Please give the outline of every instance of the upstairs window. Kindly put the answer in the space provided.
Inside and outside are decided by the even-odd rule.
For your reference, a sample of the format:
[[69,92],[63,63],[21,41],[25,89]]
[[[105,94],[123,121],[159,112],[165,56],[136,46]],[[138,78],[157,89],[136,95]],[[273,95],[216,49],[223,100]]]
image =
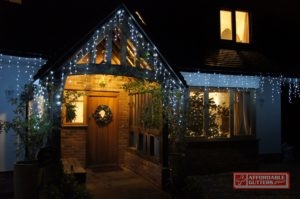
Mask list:
[[220,13],[220,35],[222,40],[228,40],[233,41],[233,40],[238,43],[250,43],[249,30],[249,13],[244,11],[235,11],[221,10]]

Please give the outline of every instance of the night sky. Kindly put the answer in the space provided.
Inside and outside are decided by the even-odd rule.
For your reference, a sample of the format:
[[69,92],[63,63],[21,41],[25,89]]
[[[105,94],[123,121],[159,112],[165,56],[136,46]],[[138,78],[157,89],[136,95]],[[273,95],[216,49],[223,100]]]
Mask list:
[[249,5],[252,12],[253,25],[252,28],[253,40],[255,47],[267,55],[275,57],[280,62],[287,63],[291,66],[300,68],[297,58],[300,44],[300,8],[296,0],[278,0],[274,1],[248,0],[216,0],[188,1],[128,0],[100,0],[96,1],[88,0],[82,1],[60,0],[23,0],[23,5],[19,6],[9,6],[9,10],[1,4],[0,10],[1,16],[0,50],[4,51],[11,50],[17,52],[21,51],[36,52],[48,56],[52,56],[60,53],[84,36],[91,29],[118,6],[122,1],[128,8],[132,12],[138,11],[143,17],[147,25],[142,25],[145,31],[153,42],[171,65],[171,66],[180,67],[185,64],[197,64],[197,57],[210,45],[205,38],[210,37],[205,29],[213,29],[215,25],[211,23],[210,16],[214,6],[219,6],[225,3],[239,3],[241,7]]

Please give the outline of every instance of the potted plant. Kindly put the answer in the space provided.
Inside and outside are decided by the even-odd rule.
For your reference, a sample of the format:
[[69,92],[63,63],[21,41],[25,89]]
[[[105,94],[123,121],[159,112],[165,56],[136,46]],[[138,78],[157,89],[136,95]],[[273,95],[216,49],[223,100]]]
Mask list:
[[30,107],[30,103],[33,101],[34,97],[35,86],[33,84],[29,84],[24,86],[22,93],[16,98],[10,99],[11,104],[16,107],[14,111],[14,116],[11,121],[0,121],[2,129],[6,132],[14,132],[18,140],[16,147],[16,151],[18,156],[22,156],[23,158],[15,163],[14,168],[14,191],[15,199],[22,198],[35,198],[35,194],[37,194],[37,188],[40,182],[41,176],[41,170],[38,163],[37,156],[39,151],[44,145],[46,141],[48,132],[50,132],[52,126],[50,120],[42,113],[38,113],[34,112],[33,107]]

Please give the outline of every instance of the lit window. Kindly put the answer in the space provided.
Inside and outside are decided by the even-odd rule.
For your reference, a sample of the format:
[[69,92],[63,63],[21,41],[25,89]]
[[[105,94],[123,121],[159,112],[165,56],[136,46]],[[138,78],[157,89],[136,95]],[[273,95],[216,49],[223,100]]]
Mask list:
[[[137,50],[134,44],[133,43],[130,39],[127,39],[126,54],[126,62],[127,66],[129,66],[136,67],[138,63],[137,64],[138,59],[137,54]],[[151,68],[147,61],[146,62],[146,58],[142,57],[139,57],[139,66],[144,69],[151,70]],[[145,54],[147,53],[143,53],[141,54]]]
[[220,11],[220,25],[221,35],[221,39],[230,40],[232,40],[232,16],[230,11]]
[[136,50],[137,52],[136,48],[130,40],[128,38],[127,42],[126,51],[126,63],[128,66],[132,66],[135,67],[136,65]]
[[79,62],[78,60],[77,64],[88,64],[90,62],[91,58],[91,53],[89,52],[85,54],[85,56],[84,54],[80,60],[79,58]]
[[112,48],[111,63],[115,65],[120,65],[121,63],[121,33],[119,29],[115,29],[114,31],[113,29],[112,36]]
[[105,59],[106,40],[104,39],[103,39],[97,44],[96,49],[96,53],[95,62],[96,64],[100,64],[105,63],[106,60]]
[[186,135],[193,137],[201,137],[210,139],[219,138],[229,138],[237,136],[248,136],[253,135],[252,128],[251,107],[250,92],[233,91],[223,90],[214,91],[210,91],[199,89],[194,89],[190,91],[189,102],[189,106],[187,126],[188,131]]
[[240,11],[234,11],[236,12],[221,10],[220,13],[220,35],[222,40],[233,40],[233,38],[235,38],[235,42],[242,43],[248,43],[250,42],[249,35],[249,16],[248,12]]
[[67,90],[64,92],[63,107],[63,121],[64,125],[83,125],[86,123],[85,118],[85,112],[86,108],[85,107],[86,105],[85,100],[86,98],[83,92],[79,91],[72,91]]

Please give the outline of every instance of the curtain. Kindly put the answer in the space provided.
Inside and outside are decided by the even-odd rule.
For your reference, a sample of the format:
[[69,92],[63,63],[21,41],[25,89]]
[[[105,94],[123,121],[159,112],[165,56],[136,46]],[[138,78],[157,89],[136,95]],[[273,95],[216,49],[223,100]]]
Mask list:
[[247,13],[245,13],[244,29],[243,40],[242,38],[243,43],[248,43],[249,41],[249,14]]
[[245,92],[236,92],[235,94],[234,113],[234,134],[235,136],[242,135],[251,135],[250,115],[250,94]]

